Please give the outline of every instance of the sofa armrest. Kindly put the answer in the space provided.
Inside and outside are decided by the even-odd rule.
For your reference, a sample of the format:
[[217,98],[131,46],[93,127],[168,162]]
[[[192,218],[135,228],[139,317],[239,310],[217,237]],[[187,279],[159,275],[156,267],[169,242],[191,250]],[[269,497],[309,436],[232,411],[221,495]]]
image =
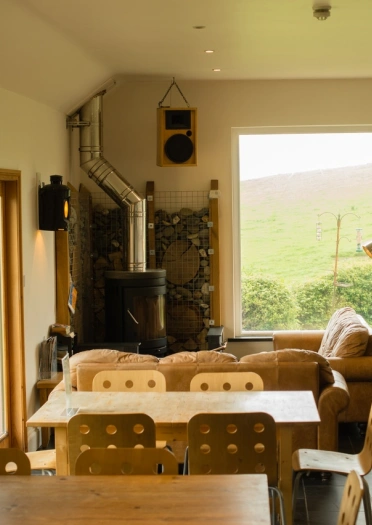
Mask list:
[[318,409],[321,421],[318,431],[318,448],[322,450],[329,450],[338,451],[338,417],[340,413],[347,408],[350,400],[349,392],[346,381],[342,375],[333,369],[335,383],[325,385],[320,394],[318,405]]
[[340,373],[345,378],[348,383],[353,382],[371,382],[372,376],[372,356],[360,356],[358,357],[328,357],[327,359],[332,369]]
[[289,330],[285,331],[273,331],[273,344],[274,350],[289,349],[304,349],[318,352],[324,334],[324,330]]

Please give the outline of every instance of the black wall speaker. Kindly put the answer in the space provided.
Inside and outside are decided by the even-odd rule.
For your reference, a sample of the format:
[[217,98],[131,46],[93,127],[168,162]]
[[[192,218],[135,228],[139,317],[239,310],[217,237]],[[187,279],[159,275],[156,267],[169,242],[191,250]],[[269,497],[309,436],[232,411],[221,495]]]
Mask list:
[[39,229],[44,230],[55,231],[60,230],[67,231],[70,215],[70,188],[62,184],[62,175],[50,175],[50,184],[46,185],[40,186],[38,192],[39,220]]
[[157,165],[162,167],[179,166],[197,166],[197,108],[157,108],[157,127],[158,131],[157,142]]

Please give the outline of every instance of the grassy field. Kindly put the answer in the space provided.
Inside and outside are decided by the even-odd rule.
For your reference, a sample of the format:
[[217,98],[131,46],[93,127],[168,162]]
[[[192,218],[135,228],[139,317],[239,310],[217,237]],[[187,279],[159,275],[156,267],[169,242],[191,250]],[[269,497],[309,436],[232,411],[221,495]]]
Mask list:
[[[371,198],[372,164],[350,168],[343,168],[275,176],[241,182],[241,240],[242,270],[281,278],[285,283],[290,284],[323,275],[334,270],[336,246],[337,216],[341,216],[338,268],[342,269],[351,264],[372,264],[371,260],[363,252],[356,252],[356,228],[362,228],[362,240],[372,239],[372,215]],[[322,224],[322,241],[316,241],[316,223],[319,219]]]

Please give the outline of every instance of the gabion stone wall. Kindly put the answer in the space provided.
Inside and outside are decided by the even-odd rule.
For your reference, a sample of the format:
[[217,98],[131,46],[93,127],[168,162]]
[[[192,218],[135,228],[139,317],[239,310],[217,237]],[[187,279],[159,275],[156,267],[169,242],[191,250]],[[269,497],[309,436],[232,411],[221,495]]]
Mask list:
[[157,267],[165,269],[167,278],[167,322],[168,348],[175,353],[184,350],[199,350],[208,348],[206,337],[209,326],[210,306],[209,283],[210,276],[209,255],[209,210],[207,206],[197,210],[186,208],[170,213],[163,209],[155,211],[155,230]]
[[[168,348],[170,352],[208,349],[207,336],[209,327],[210,309],[209,280],[210,276],[209,256],[210,240],[208,192],[192,192],[192,198],[185,201],[184,196],[181,192],[163,192],[158,198],[155,191],[154,199],[155,213],[154,231],[155,235],[156,267],[166,269],[167,279],[167,330]],[[97,342],[105,342],[105,309],[104,300],[105,286],[104,273],[109,270],[125,270],[124,266],[126,259],[125,225],[126,212],[115,205],[106,194],[93,195],[92,230],[92,263],[93,273],[92,277],[93,291],[93,340]],[[188,206],[181,205],[186,201]]]
[[92,244],[93,274],[92,278],[93,288],[93,318],[94,320],[92,330],[94,333],[92,337],[94,342],[101,342],[105,341],[105,279],[104,275],[106,271],[117,270],[125,270],[123,262],[124,256],[124,241],[123,236],[125,229],[125,212],[120,208],[108,208],[103,201],[93,206],[92,221]]

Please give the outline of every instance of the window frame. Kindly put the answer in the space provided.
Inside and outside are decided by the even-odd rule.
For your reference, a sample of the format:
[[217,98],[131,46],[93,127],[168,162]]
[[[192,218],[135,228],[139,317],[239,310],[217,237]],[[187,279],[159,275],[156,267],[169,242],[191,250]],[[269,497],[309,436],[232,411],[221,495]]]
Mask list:
[[234,320],[234,337],[242,337],[263,338],[272,337],[273,331],[243,331],[242,327],[241,286],[241,254],[240,231],[241,227],[240,220],[240,200],[239,139],[240,135],[291,134],[314,134],[337,133],[372,133],[372,125],[338,125],[316,126],[297,126],[259,126],[231,128],[231,160],[232,182],[232,196],[233,250],[233,298]]

